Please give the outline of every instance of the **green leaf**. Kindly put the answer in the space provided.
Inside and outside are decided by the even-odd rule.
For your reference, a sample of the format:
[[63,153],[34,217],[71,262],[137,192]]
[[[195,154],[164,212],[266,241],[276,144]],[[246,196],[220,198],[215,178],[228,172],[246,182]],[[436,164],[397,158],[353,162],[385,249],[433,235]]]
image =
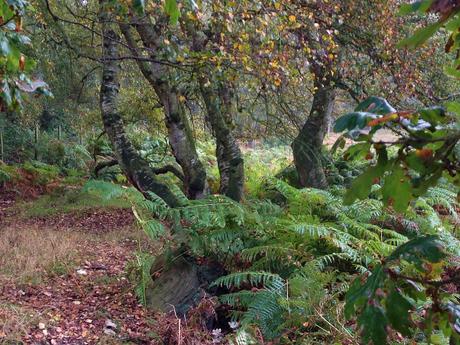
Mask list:
[[350,160],[364,158],[369,152],[371,148],[371,144],[366,142],[362,143],[360,143],[353,145],[348,148],[344,154],[344,157],[348,160]]
[[447,111],[455,114],[458,116],[460,116],[460,103],[452,101],[453,102],[448,102],[445,104],[446,108]]
[[342,116],[337,119],[333,128],[334,132],[338,133],[342,132],[346,130],[352,130],[356,128],[361,128],[359,129],[365,128],[369,120],[374,119],[379,116],[375,114],[364,112],[352,112]]
[[439,262],[446,257],[438,237],[433,235],[425,235],[427,236],[418,237],[398,247],[386,260],[391,261],[402,259],[414,264],[421,270],[423,270],[423,261],[427,261],[431,263],[435,263]]
[[457,14],[451,18],[445,25],[445,27],[447,30],[452,32],[457,31],[460,26],[460,16]]
[[152,241],[157,241],[160,236],[164,235],[165,231],[163,224],[159,221],[155,219],[151,219],[145,223],[142,227],[144,231],[147,235]]
[[400,332],[404,335],[407,336],[411,335],[411,327],[412,325],[409,311],[413,309],[412,304],[403,296],[396,290],[394,289],[389,295],[386,300],[386,314],[389,321],[393,328]]
[[423,172],[424,176],[422,176],[414,186],[413,195],[416,196],[420,196],[426,193],[429,188],[435,186],[437,182],[442,176],[443,171],[443,167],[442,163],[433,163],[425,169],[431,171],[418,171]]
[[180,12],[177,4],[177,0],[166,0],[164,9],[166,13],[170,18],[170,24],[172,25],[176,25],[180,16]]
[[420,174],[424,174],[426,171],[425,165],[423,160],[417,156],[416,152],[411,152],[406,156],[405,161],[409,168],[414,170],[420,173]]
[[445,110],[443,107],[437,106],[436,107],[426,108],[419,111],[421,118],[428,122],[432,125],[435,126],[440,123],[446,122]]
[[441,22],[436,22],[418,30],[411,36],[401,41],[398,45],[400,47],[404,47],[413,49],[418,47],[425,43],[429,38],[435,34],[435,32],[441,28],[442,24]]
[[415,12],[423,12],[421,13],[428,11],[433,1],[434,0],[419,0],[421,1],[416,1],[412,3],[406,3],[402,4],[398,13],[398,15],[406,15]]
[[371,342],[376,345],[382,345],[387,344],[387,337],[386,326],[388,322],[382,309],[382,308],[372,305],[368,305],[358,319],[358,322],[362,329],[362,336],[365,344],[369,344]]
[[3,99],[8,107],[10,107],[11,106],[13,101],[12,97],[11,90],[7,81],[5,79],[2,84],[1,91],[1,93],[0,94]]
[[385,115],[397,112],[384,98],[372,96],[368,98],[362,102],[356,107],[354,112],[349,113],[342,116],[337,119],[334,126],[334,132],[338,133],[347,130],[352,130],[357,128],[361,129],[367,126],[368,122],[373,119],[377,118],[381,115]]
[[145,0],[134,0],[133,3],[133,7],[136,12],[141,15],[145,13]]
[[355,111],[361,112],[361,111],[374,114],[383,115],[391,114],[397,112],[388,102],[388,101],[383,98],[379,97],[371,96],[359,104],[355,109]]
[[398,164],[385,179],[384,184],[382,188],[382,192],[383,198],[385,205],[392,205],[394,209],[398,212],[402,212],[406,210],[410,201],[412,197],[412,191],[411,184],[408,177],[405,174],[403,170]]
[[378,264],[374,269],[371,274],[367,279],[367,280],[363,285],[360,277],[356,278],[352,284],[345,297],[346,303],[344,313],[345,311],[345,317],[349,319],[354,316],[356,311],[361,309],[368,303],[369,299],[373,298],[377,289],[383,284],[383,280],[385,276],[383,268],[381,264]]
[[379,153],[379,157],[378,162],[376,166],[369,167],[366,171],[354,180],[351,186],[347,191],[344,197],[344,203],[348,205],[352,203],[357,199],[362,199],[366,198],[369,194],[372,186],[378,181],[374,181],[380,178],[384,173],[388,164],[387,152],[383,148]]

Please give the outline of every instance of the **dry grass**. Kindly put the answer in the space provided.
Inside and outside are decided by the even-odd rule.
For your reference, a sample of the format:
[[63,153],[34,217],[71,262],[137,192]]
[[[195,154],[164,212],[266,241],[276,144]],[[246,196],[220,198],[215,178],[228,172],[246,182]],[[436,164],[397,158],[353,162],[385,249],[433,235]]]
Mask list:
[[0,230],[0,277],[12,279],[16,282],[21,283],[37,283],[41,281],[44,276],[52,274],[63,274],[73,267],[75,261],[78,257],[78,250],[77,245],[85,240],[84,234],[78,232],[64,231],[58,231],[50,229],[28,226],[27,230],[24,228],[8,227]]
[[36,325],[39,323],[40,319],[39,315],[35,312],[22,307],[13,305],[0,303],[0,344],[22,344],[22,338],[26,335],[28,330],[32,325]]
[[109,244],[115,246],[121,245],[130,247],[134,250],[140,248],[147,251],[154,252],[158,250],[159,244],[150,242],[142,231],[132,226],[121,227],[107,233],[99,234],[93,234],[71,229],[60,229],[24,224],[17,224],[0,230],[0,283],[7,281],[22,284],[28,283],[39,284],[45,281],[47,277],[66,274],[72,270],[85,260],[97,254],[90,249],[100,243]]

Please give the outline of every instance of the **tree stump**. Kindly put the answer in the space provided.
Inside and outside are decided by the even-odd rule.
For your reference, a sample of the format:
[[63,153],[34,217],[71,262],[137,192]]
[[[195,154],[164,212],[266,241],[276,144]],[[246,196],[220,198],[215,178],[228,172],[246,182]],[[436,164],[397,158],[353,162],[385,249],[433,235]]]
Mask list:
[[190,255],[172,255],[173,259],[170,263],[165,255],[158,257],[152,266],[151,271],[153,282],[146,294],[148,307],[154,310],[165,312],[174,312],[180,317],[185,316],[188,311],[199,303],[202,298],[206,296],[214,296],[217,292],[217,288],[209,288],[210,284],[219,277],[225,274],[224,269],[218,264],[214,262],[199,263]]

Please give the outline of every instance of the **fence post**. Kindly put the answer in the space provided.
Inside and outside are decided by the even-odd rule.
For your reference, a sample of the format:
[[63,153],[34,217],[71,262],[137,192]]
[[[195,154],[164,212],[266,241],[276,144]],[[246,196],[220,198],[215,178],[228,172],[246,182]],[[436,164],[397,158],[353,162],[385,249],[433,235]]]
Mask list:
[[39,126],[37,123],[35,126],[35,131],[34,135],[35,139],[34,156],[34,160],[38,160],[38,151],[39,133]]
[[0,161],[4,162],[5,161],[4,154],[4,143],[3,132],[3,128],[0,128]]

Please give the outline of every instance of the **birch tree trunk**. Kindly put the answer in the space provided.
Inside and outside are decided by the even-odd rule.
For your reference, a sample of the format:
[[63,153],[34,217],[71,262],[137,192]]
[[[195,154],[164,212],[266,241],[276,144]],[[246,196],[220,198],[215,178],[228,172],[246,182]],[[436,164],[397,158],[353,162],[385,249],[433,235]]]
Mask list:
[[232,119],[233,104],[232,99],[232,93],[229,87],[223,82],[212,80],[212,81],[205,77],[202,70],[199,80],[201,92],[207,111],[207,119],[211,126],[216,142],[216,154],[220,176],[220,193],[225,195],[236,201],[240,201],[243,195],[244,177],[244,162],[241,151],[232,131],[233,124]]
[[[171,81],[172,73],[169,67],[159,63],[138,60],[139,68],[146,79],[154,89],[164,108],[166,124],[168,131],[169,140],[172,150],[177,162],[182,167],[184,178],[184,186],[187,196],[192,199],[202,198],[208,194],[208,188],[205,169],[199,158],[196,150],[195,143],[190,127],[189,121],[179,97],[180,95],[177,89]],[[135,27],[145,47],[149,48],[151,58],[154,60],[159,60],[158,54],[161,49],[160,44],[161,35],[156,34],[158,29],[144,19],[136,24]],[[123,23],[120,27],[131,51],[138,56],[137,45],[132,35],[131,27]]]
[[[204,65],[195,69],[202,96],[206,109],[206,120],[210,124],[216,143],[216,155],[220,178],[220,183],[219,192],[236,201],[240,201],[243,195],[244,181],[244,160],[233,130],[233,117],[235,109],[234,104],[234,95],[224,72],[220,71],[212,65]],[[192,39],[192,51],[199,53],[205,53],[207,49],[208,36],[216,36],[211,34],[213,28],[208,28],[208,35],[206,35],[198,23],[185,20],[185,25],[187,33]]]
[[131,183],[148,198],[150,198],[149,192],[154,193],[160,197],[171,207],[175,207],[181,204],[179,200],[166,185],[158,181],[156,177],[148,163],[142,159],[125,133],[123,120],[118,112],[117,105],[117,100],[119,92],[119,85],[118,76],[119,72],[118,51],[117,43],[119,40],[119,36],[112,26],[109,15],[104,8],[105,1],[101,0],[100,3],[101,8],[100,19],[102,27],[103,47],[102,55],[103,65],[103,69],[100,93],[100,109],[104,127],[116,156],[118,163]]

